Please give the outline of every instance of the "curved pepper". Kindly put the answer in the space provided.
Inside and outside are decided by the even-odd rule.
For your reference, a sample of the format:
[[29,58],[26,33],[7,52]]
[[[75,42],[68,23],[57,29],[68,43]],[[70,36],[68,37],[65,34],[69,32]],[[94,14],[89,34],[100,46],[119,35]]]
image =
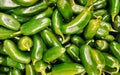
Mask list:
[[14,2],[22,6],[30,6],[36,3],[38,0],[26,0],[28,1],[22,0],[13,0]]
[[114,36],[109,34],[110,35],[107,35],[104,37],[101,38],[107,41],[110,42],[111,42],[115,40],[115,37]]
[[44,48],[45,50],[44,45],[45,45],[42,39],[39,35],[35,34],[34,36],[33,34],[33,46],[31,52],[31,56],[33,64],[34,65],[36,61],[41,60],[43,56]]
[[64,34],[73,34],[77,33],[77,32],[82,30],[88,23],[91,17],[91,10],[92,6],[89,7],[89,8],[83,11],[74,19],[70,22],[62,26],[61,25],[61,30],[63,33]]
[[4,42],[4,46],[8,55],[14,60],[21,63],[29,63],[30,61],[31,60],[30,55],[29,55],[26,53],[21,52],[16,46],[14,42],[10,40],[5,40]]
[[72,75],[81,74],[81,73],[85,72],[85,70],[83,66],[79,64],[75,63],[63,63],[61,64],[55,65],[52,70],[51,74],[54,75]]
[[111,17],[109,13],[107,13],[103,15],[102,20],[102,21],[109,22],[111,18],[109,17]]
[[115,18],[113,25],[114,29],[118,31],[119,33],[120,31],[120,16],[118,14]]
[[91,52],[92,48],[88,45],[82,45],[80,49],[80,57],[83,64],[87,73],[89,74],[87,75],[99,75],[101,73],[98,72],[96,64],[94,60],[93,59]]
[[21,71],[17,69],[13,69],[12,71],[12,75],[22,75]]
[[0,25],[1,25],[9,29],[17,31],[17,29],[18,31],[20,27],[20,23],[14,18],[10,15],[0,12]]
[[26,64],[25,73],[25,75],[35,75],[35,73],[34,66],[30,64]]
[[101,10],[97,10],[93,12],[93,17],[97,18],[98,16],[102,16],[107,13],[107,10],[103,9],[99,9]]

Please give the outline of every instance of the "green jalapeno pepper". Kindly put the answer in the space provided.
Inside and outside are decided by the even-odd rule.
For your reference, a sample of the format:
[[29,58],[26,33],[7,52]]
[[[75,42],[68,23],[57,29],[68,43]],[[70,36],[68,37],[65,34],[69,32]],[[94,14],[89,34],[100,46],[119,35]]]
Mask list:
[[114,74],[118,73],[119,69],[119,62],[116,58],[111,55],[107,53],[103,53],[103,55],[105,59],[106,67],[105,65],[104,71],[105,71],[111,74],[111,75]]
[[93,60],[93,58],[91,52],[92,48],[88,45],[82,45],[80,48],[80,56],[83,66],[84,64],[85,69],[88,74],[89,75],[99,75],[101,73],[98,72],[96,64]]
[[109,34],[110,35],[107,35],[104,37],[101,38],[107,41],[110,42],[111,42],[115,40],[115,37],[114,36]]
[[11,9],[21,6],[17,4],[11,0],[0,0],[0,9],[7,10],[7,9]]
[[13,69],[12,71],[12,75],[22,75],[21,71],[17,69]]
[[10,68],[5,66],[0,66],[0,72],[7,73],[9,72]]
[[49,63],[58,58],[64,53],[66,49],[60,46],[58,46],[50,48],[48,51],[47,50],[43,57],[43,60],[48,63]]
[[18,48],[23,51],[30,51],[30,49],[33,45],[33,43],[32,39],[28,36],[24,36],[20,38],[18,42]]
[[25,65],[21,63],[15,61],[11,58],[9,56],[6,58],[7,66],[16,68],[21,70],[25,69]]
[[44,45],[45,45],[41,37],[37,34],[33,35],[33,47],[31,51],[32,51],[31,54],[31,56],[33,64],[34,65],[36,61],[41,60],[43,56],[44,48],[45,50]]
[[69,21],[70,20],[71,20],[73,15],[72,8],[67,0],[58,0],[57,3],[57,7],[60,12],[65,19]]
[[109,22],[111,18],[110,14],[108,13],[107,13],[103,15],[102,20],[102,21]]
[[91,17],[91,10],[92,6],[89,7],[89,8],[83,11],[74,19],[70,22],[62,26],[61,25],[61,30],[63,33],[64,34],[73,34],[77,33],[77,32],[82,30],[88,23]]
[[27,16],[31,16],[37,14],[42,11],[46,9],[48,6],[46,1],[45,0],[41,0],[39,3],[32,6],[26,7],[22,8],[24,7],[19,7],[12,10],[13,13],[17,15]]
[[114,41],[110,43],[110,49],[116,58],[120,61],[120,57],[119,59],[120,55],[120,44],[117,42]]
[[20,26],[20,23],[14,18],[10,15],[0,12],[0,25],[1,25],[12,30],[19,30]]
[[115,18],[115,20],[113,24],[114,29],[118,31],[119,33],[120,31],[120,16],[118,14]]
[[97,10],[93,12],[93,17],[96,17],[97,19],[98,16],[102,16],[107,13],[107,10],[103,9],[99,9],[101,10]]
[[35,73],[34,66],[30,64],[26,64],[25,73],[25,75],[35,75]]
[[75,75],[80,73],[80,74],[84,72],[85,72],[85,70],[83,66],[79,64],[75,63],[63,63],[61,64],[55,65],[52,70],[52,73],[50,74],[55,75]]
[[114,22],[114,19],[119,12],[119,0],[108,0],[109,2],[110,9],[110,13],[112,17],[112,22]]
[[29,63],[31,59],[29,54],[21,52],[17,47],[13,41],[9,40],[5,40],[4,42],[4,46],[8,55],[14,60],[21,63]]
[[97,66],[98,71],[99,69],[100,75],[105,74],[103,72],[105,65],[105,59],[102,53],[98,50],[92,49],[91,52],[93,59],[95,62]]
[[14,2],[22,6],[30,6],[36,3],[38,0],[26,0],[28,1],[22,0],[13,0]]
[[66,51],[67,51],[67,52],[72,59],[76,62],[80,62],[81,60],[79,56],[79,48],[75,45],[73,44],[69,46]]
[[7,57],[2,55],[0,55],[0,65],[7,66]]
[[101,16],[96,19],[91,19],[88,25],[86,26],[84,34],[85,39],[92,39],[95,35],[96,34],[98,29],[99,29],[101,20]]

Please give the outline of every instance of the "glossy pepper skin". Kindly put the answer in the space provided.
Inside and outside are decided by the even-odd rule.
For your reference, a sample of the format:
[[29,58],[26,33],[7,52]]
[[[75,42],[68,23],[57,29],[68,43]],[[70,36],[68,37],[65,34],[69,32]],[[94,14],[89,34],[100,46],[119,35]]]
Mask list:
[[43,57],[43,60],[48,63],[49,63],[60,57],[65,51],[66,49],[65,48],[60,46],[58,46],[50,48],[48,51],[47,50]]
[[0,0],[0,9],[6,10],[15,8],[21,6],[17,4],[11,0]]
[[9,29],[17,31],[18,29],[19,31],[20,25],[20,24],[15,18],[10,15],[0,12],[0,25],[1,25]]
[[21,71],[17,69],[13,69],[12,71],[12,75],[22,75]]
[[33,46],[31,52],[31,58],[34,65],[35,63],[35,62],[42,59],[44,50],[45,49],[44,46],[45,45],[41,37],[39,36],[41,35],[36,34],[34,35],[33,36]]
[[65,39],[63,34],[61,30],[60,29],[60,28],[63,23],[62,20],[63,22],[63,20],[59,11],[57,9],[53,12],[52,19],[52,25],[53,29],[56,34],[61,36],[63,41]]
[[26,64],[25,73],[25,75],[35,75],[35,73],[34,66],[31,64]]
[[110,9],[110,13],[112,17],[112,21],[113,23],[116,16],[119,12],[119,0],[108,0],[109,2]]
[[92,50],[90,46],[88,45],[82,45],[80,49],[80,56],[83,66],[84,64],[85,69],[88,74],[89,75],[99,75],[99,73],[97,69],[97,67],[92,57],[91,50]]
[[110,14],[108,13],[107,13],[103,15],[102,20],[102,21],[109,22],[111,18]]
[[103,55],[105,59],[105,63],[106,65],[104,70],[106,71],[104,72],[108,72],[110,74],[115,74],[119,72],[119,61],[113,56],[107,53],[103,53]]
[[28,1],[22,0],[13,0],[14,2],[22,6],[30,6],[36,3],[38,0],[26,0]]
[[71,75],[80,74],[84,72],[85,72],[85,70],[83,66],[79,64],[75,63],[64,63],[56,65],[55,65],[52,70],[52,73],[50,74],[55,75]]
[[69,21],[71,19],[72,19],[73,14],[72,9],[68,1],[66,0],[58,0],[57,3],[57,7],[59,11],[65,19]]
[[45,0],[41,0],[41,2],[39,2],[39,3],[32,6],[26,7],[23,8],[23,7],[16,8],[12,10],[13,13],[17,15],[28,16],[32,16],[39,13],[40,12],[46,9],[48,6]]
[[77,33],[77,32],[82,30],[88,23],[91,17],[91,10],[92,6],[89,7],[89,8],[83,11],[76,17],[70,22],[62,26],[61,25],[61,30],[63,34],[73,34]]
[[115,20],[113,24],[115,24],[113,26],[115,30],[118,30],[116,31],[120,32],[120,16],[118,14],[115,18]]
[[13,59],[18,62],[23,63],[29,63],[31,60],[30,55],[26,53],[21,52],[16,46],[14,42],[10,40],[5,40],[4,42],[4,46],[8,55]]
[[0,66],[0,72],[7,73],[9,72],[10,68],[5,66]]
[[[99,9],[101,10],[97,10],[93,12],[93,17],[97,18],[99,16],[102,16],[107,13],[107,10],[103,9]],[[101,17],[101,18],[102,18],[103,17]]]
[[101,20],[101,17],[96,18],[98,19],[91,19],[88,25],[86,26],[84,34],[85,39],[92,39],[95,35],[96,34],[98,29],[99,29]]
[[80,62],[81,60],[79,56],[79,47],[77,47],[77,46],[73,44],[69,46],[66,51],[67,51],[68,55],[76,62]]
[[110,49],[117,59],[120,61],[120,57],[119,59],[120,55],[120,44],[117,42],[114,41],[110,43]]

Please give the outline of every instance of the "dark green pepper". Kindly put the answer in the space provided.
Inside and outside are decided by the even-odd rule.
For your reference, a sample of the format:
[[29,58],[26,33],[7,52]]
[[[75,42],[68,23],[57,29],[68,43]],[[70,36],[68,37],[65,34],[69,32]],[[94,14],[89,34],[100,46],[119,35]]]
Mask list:
[[58,0],[57,3],[57,7],[60,12],[65,19],[69,21],[70,20],[71,20],[73,15],[72,8],[67,0]]
[[104,71],[109,73],[112,74],[110,75],[115,74],[119,72],[119,62],[116,58],[111,55],[107,53],[103,53],[103,55],[105,59],[106,67],[105,65]]
[[34,66],[31,64],[26,64],[25,73],[25,75],[35,75],[35,73]]
[[111,18],[110,14],[108,13],[107,13],[103,15],[102,20],[102,21],[109,22]]
[[25,53],[26,52],[21,52],[17,47],[13,41],[9,40],[5,40],[4,42],[4,46],[8,55],[14,60],[21,63],[29,63],[31,59],[29,54]]
[[85,69],[88,74],[89,75],[99,75],[101,73],[98,72],[96,64],[94,60],[93,59],[91,52],[92,48],[88,45],[82,45],[80,49],[80,56],[83,66],[84,64]]
[[0,0],[0,9],[6,10],[7,9],[11,9],[21,6],[17,4],[11,0]]
[[31,52],[32,50],[31,55],[31,56],[33,64],[34,65],[36,61],[41,60],[43,56],[44,49],[44,45],[45,45],[41,37],[39,36],[41,35],[36,34],[34,35],[33,36],[33,46]]
[[100,16],[96,19],[91,19],[88,25],[86,26],[84,34],[85,39],[92,39],[94,37],[98,30],[100,26],[101,18],[101,16]]
[[41,0],[39,3],[32,6],[26,7],[22,8],[24,7],[19,7],[12,10],[13,13],[17,15],[27,16],[31,16],[37,14],[42,11],[46,9],[48,6],[46,1],[45,0]]
[[49,63],[60,57],[65,51],[66,49],[60,46],[58,46],[50,48],[48,51],[47,50],[43,57],[43,60],[48,63]]
[[2,55],[0,55],[0,65],[7,66],[7,57]]
[[61,25],[61,30],[63,33],[64,34],[74,34],[82,30],[88,23],[91,17],[91,10],[92,6],[89,7],[89,8],[83,11],[74,19],[70,22],[62,26]]
[[22,51],[30,51],[30,49],[33,45],[33,43],[32,39],[28,36],[24,36],[20,38],[18,42],[18,48]]
[[112,21],[113,23],[116,16],[119,12],[119,0],[108,0],[110,8],[109,10],[112,17]]
[[102,16],[107,13],[107,10],[103,9],[99,9],[101,10],[97,10],[93,12],[93,17],[97,18],[98,16]]
[[115,18],[115,20],[113,24],[114,29],[118,31],[119,33],[120,31],[120,16],[118,14]]
[[81,73],[85,72],[85,70],[83,66],[79,64],[75,63],[63,63],[61,64],[55,65],[52,70],[51,75],[75,75],[80,73],[81,75]]
[[7,73],[9,72],[10,68],[5,66],[0,66],[0,72]]
[[22,0],[13,0],[14,2],[22,6],[30,6],[36,3],[38,0],[26,0],[28,1]]
[[76,62],[80,62],[81,60],[79,56],[79,48],[75,45],[73,44],[69,46],[66,51],[67,51],[67,52],[72,59]]
[[22,75],[21,71],[17,69],[13,69],[12,71],[12,75]]
[[78,3],[82,5],[86,5],[87,1],[88,0],[77,0]]
[[13,30],[17,30],[15,31],[19,30],[20,26],[20,23],[14,18],[10,15],[0,12],[0,25],[1,25],[7,28]]

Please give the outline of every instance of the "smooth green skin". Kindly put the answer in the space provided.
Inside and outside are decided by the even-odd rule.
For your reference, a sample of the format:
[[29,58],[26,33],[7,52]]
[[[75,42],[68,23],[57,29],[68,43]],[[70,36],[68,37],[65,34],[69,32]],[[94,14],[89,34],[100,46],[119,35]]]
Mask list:
[[92,6],[87,9],[83,11],[76,17],[70,22],[66,24],[61,26],[61,30],[63,34],[74,34],[83,29],[88,23],[91,17],[91,11],[90,11],[92,7]]
[[77,0],[78,3],[82,5],[86,5],[87,1],[88,0]]
[[110,9],[109,10],[112,17],[112,21],[113,23],[116,16],[119,12],[119,3],[120,1],[118,0],[110,0],[108,1],[109,3]]
[[119,59],[120,55],[120,44],[117,42],[114,41],[110,43],[110,49],[116,58],[120,61],[120,57]]
[[7,60],[7,66],[16,68],[22,70],[25,68],[25,65],[21,63],[14,61],[12,58],[8,57],[7,58],[6,62]]
[[20,32],[24,35],[32,35],[37,33],[43,30],[49,26],[51,22],[52,21],[48,18],[38,18],[40,19],[35,19],[23,24],[21,27],[21,28]]
[[12,70],[12,75],[21,75],[23,74],[19,71],[21,70],[15,69]]
[[11,0],[13,1],[17,4],[21,5],[22,6],[30,6],[35,4],[38,0]]
[[43,56],[44,48],[45,50],[44,45],[45,45],[41,37],[37,34],[33,35],[33,46],[31,52],[31,56],[33,64],[34,65],[36,61],[41,60]]
[[7,66],[7,60],[6,62],[7,58],[8,57],[0,55],[0,65]]
[[32,16],[39,13],[40,12],[44,11],[48,6],[45,0],[41,0],[41,2],[39,2],[39,3],[32,6],[26,7],[22,8],[24,7],[19,7],[12,10],[13,13],[17,15],[28,16]]
[[84,64],[85,69],[88,74],[89,75],[99,75],[99,72],[98,72],[96,64],[94,60],[93,59],[91,52],[92,48],[88,45],[82,45],[80,49],[80,55],[83,66]]
[[46,9],[46,10],[34,16],[32,19],[37,19],[45,17],[51,17],[53,13],[53,9],[49,7]]
[[105,8],[107,4],[107,1],[105,0],[97,0],[93,5],[95,10],[103,8]]
[[12,13],[11,15],[18,21],[22,24],[30,20],[31,17],[26,16],[22,16],[18,15]]
[[80,62],[81,60],[79,56],[79,47],[77,47],[77,46],[73,44],[69,46],[66,50],[69,56],[76,62]]
[[109,45],[107,41],[105,40],[96,40],[95,43],[96,48],[102,51],[106,51],[107,50]]
[[7,73],[8,73],[10,69],[9,68],[9,67],[4,66],[0,66],[0,72]]
[[48,6],[54,6],[57,2],[59,0],[47,0],[48,2]]
[[26,64],[25,73],[25,75],[35,75],[35,73],[34,66],[30,64]]
[[104,27],[99,27],[96,34],[94,35],[98,38],[101,38],[106,36],[109,35],[109,31]]
[[48,51],[47,50],[45,54],[44,52],[43,60],[48,63],[49,63],[55,60],[61,56],[65,51],[66,49],[65,48],[60,46],[58,46],[50,48]]
[[18,62],[27,64],[28,63],[31,61],[30,55],[26,53],[19,50],[13,41],[9,40],[5,40],[4,42],[4,46],[6,50],[6,53],[14,60]]
[[71,20],[73,15],[72,8],[68,1],[66,0],[58,0],[57,3],[57,8],[64,18],[69,21]]
[[93,49],[92,48],[91,52],[93,59],[95,62],[97,66],[98,71],[99,69],[100,74],[98,75],[102,75],[103,73],[103,72],[105,65],[105,59],[102,53],[101,52],[101,51]]
[[102,21],[109,22],[111,17],[109,13],[106,13],[106,14],[102,16]]
[[6,10],[7,9],[11,9],[21,6],[17,4],[11,0],[0,0],[0,9]]
[[118,30],[116,31],[120,32],[120,16],[118,14],[115,18],[115,20],[113,24],[115,24],[113,26],[115,30]]
[[41,72],[42,75],[46,75],[45,69],[46,70],[48,66],[44,61],[40,60],[41,61],[37,61],[34,66],[35,71],[37,72]]
[[101,10],[97,10],[93,12],[93,17],[96,17],[97,19],[98,16],[102,16],[107,13],[107,10],[103,9],[99,9]]
[[[113,56],[107,53],[103,53],[103,57],[104,55],[106,65],[104,70],[109,73],[111,74],[115,74],[119,72],[119,63],[118,59],[117,59]],[[116,70],[111,70],[114,69]]]
[[[116,30],[112,28],[112,26],[109,22],[101,21],[100,25],[102,26],[100,27],[103,27],[107,29],[108,31],[113,32],[118,32]],[[114,25],[113,24],[113,26],[114,26]]]
[[57,37],[59,41],[63,44],[65,44],[69,42],[71,37],[70,35],[64,35],[64,39],[61,38],[63,37],[57,36]]
[[11,36],[14,32],[15,34],[15,31],[2,27],[0,27],[0,40],[3,40],[11,38],[10,34]]
[[69,2],[72,7],[73,14],[79,15],[77,14],[81,13],[84,9],[85,11],[86,7],[76,4],[75,0],[69,0]]
[[107,41],[110,42],[111,42],[115,40],[115,37],[114,36],[109,34],[110,35],[107,35],[104,37],[101,38]]
[[15,31],[19,30],[20,26],[20,24],[15,18],[10,15],[0,12],[0,25],[12,30],[16,30]]
[[79,47],[84,44],[85,44],[85,40],[84,42],[83,38],[78,35],[75,35],[72,37],[71,38],[72,43]]
[[48,29],[45,29],[41,32],[40,33],[42,38],[46,45],[46,46],[51,47],[58,46],[62,46],[60,42],[58,40],[53,32]]
[[0,54],[7,55],[6,51],[3,45],[3,42],[1,46],[0,44]]
[[79,64],[75,63],[61,63],[63,64],[58,64],[53,67],[52,70],[51,74],[54,75],[76,75],[76,74],[85,72],[85,70],[83,66]]
[[30,49],[33,45],[33,40],[28,36],[24,36],[20,38],[18,42],[18,48],[22,51],[30,51]]
[[61,36],[63,41],[64,41],[65,38],[64,37],[63,33],[62,33],[60,28],[63,23],[62,22],[63,20],[61,15],[59,11],[57,9],[53,12],[52,19],[52,25],[53,29],[56,34]]
[[85,29],[84,34],[85,39],[93,39],[93,38],[97,32],[100,26],[101,18],[96,18],[98,19],[92,19],[90,20],[88,25],[87,25]]

